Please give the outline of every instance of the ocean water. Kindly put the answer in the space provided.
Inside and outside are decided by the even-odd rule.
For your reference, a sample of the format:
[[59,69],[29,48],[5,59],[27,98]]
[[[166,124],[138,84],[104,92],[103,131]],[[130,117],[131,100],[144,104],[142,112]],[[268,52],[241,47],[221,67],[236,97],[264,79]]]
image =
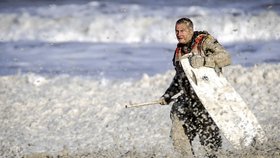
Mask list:
[[1,2],[0,19],[0,41],[1,55],[0,62],[1,66],[0,75],[32,72],[51,75],[63,74],[80,75],[88,75],[98,77],[103,75],[110,78],[136,78],[145,73],[151,75],[172,69],[171,60],[176,44],[174,29],[174,24],[179,17],[190,17],[194,22],[196,30],[206,30],[222,43],[233,57],[233,64],[239,64],[250,66],[260,63],[278,63],[280,58],[278,53],[280,32],[279,2],[275,1],[216,1],[204,3],[200,1],[176,1],[172,2],[166,1],[129,1],[121,0],[117,1],[41,1],[36,2],[30,1]]
[[[233,62],[233,67],[228,69],[235,75],[230,80],[237,89],[244,97],[260,121],[261,125],[265,125],[268,131],[273,130],[269,137],[272,143],[256,154],[270,153],[274,156],[279,146],[279,117],[277,113],[279,98],[277,91],[279,85],[279,79],[272,77],[279,75],[280,50],[280,3],[276,0],[227,0],[189,1],[181,0],[173,1],[163,0],[159,1],[139,0],[100,0],[92,1],[88,0],[76,1],[64,0],[60,1],[48,0],[34,1],[28,0],[0,1],[0,121],[0,156],[7,157],[19,157],[23,155],[37,153],[57,154],[63,151],[67,153],[89,153],[99,157],[120,157],[124,155],[132,157],[143,157],[152,156],[156,157],[173,156],[172,144],[169,138],[169,132],[171,123],[169,117],[170,106],[154,106],[141,109],[124,109],[124,105],[130,102],[144,102],[158,99],[163,93],[170,83],[174,72],[171,60],[177,43],[174,30],[174,24],[178,18],[187,17],[192,18],[196,30],[206,30],[216,38],[231,54]],[[248,152],[244,151],[233,151],[234,156]],[[263,95],[258,86],[264,88],[267,95]],[[270,120],[274,121],[275,128],[271,124]],[[249,93],[245,89],[252,89]],[[256,67],[256,71],[250,72]]]

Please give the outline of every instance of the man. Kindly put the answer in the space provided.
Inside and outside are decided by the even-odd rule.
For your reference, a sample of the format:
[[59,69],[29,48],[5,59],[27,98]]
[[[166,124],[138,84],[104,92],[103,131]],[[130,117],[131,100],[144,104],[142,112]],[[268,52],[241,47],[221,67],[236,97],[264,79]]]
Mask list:
[[201,144],[206,152],[205,156],[210,157],[216,157],[215,153],[221,148],[222,141],[219,129],[202,104],[191,86],[180,64],[180,57],[191,52],[190,63],[192,67],[197,68],[204,66],[214,68],[217,72],[221,72],[222,67],[229,65],[231,62],[230,56],[222,46],[218,42],[218,41],[205,31],[193,31],[193,24],[191,20],[187,18],[181,18],[176,22],[175,29],[178,42],[173,59],[173,64],[175,67],[176,73],[171,84],[164,94],[160,99],[162,105],[169,104],[171,101],[173,96],[178,96],[175,101],[172,107],[170,116],[172,121],[171,137],[172,137],[174,148],[184,156],[189,156],[189,154],[195,155],[192,145],[194,138],[198,136]]

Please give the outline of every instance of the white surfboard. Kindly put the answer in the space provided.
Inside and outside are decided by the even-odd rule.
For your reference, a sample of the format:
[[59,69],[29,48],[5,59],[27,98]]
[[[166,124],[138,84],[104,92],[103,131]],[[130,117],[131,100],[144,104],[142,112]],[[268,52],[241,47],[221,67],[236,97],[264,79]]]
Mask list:
[[254,115],[240,96],[230,84],[225,77],[221,74],[218,75],[214,69],[206,67],[194,68],[190,65],[189,60],[187,56],[182,56],[180,61],[182,66],[189,81],[196,93],[202,103],[224,135],[228,140],[235,148],[240,149],[244,147],[249,146],[255,143],[262,143],[267,139],[263,130]]

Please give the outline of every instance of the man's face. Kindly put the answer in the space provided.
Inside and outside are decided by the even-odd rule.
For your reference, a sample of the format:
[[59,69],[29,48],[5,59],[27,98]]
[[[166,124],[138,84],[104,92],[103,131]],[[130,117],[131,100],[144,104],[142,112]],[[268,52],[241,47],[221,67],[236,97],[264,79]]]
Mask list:
[[180,24],[176,24],[175,28],[176,34],[177,39],[179,43],[184,44],[185,44],[191,41],[191,39],[193,35],[193,29],[189,28],[186,24],[182,23]]

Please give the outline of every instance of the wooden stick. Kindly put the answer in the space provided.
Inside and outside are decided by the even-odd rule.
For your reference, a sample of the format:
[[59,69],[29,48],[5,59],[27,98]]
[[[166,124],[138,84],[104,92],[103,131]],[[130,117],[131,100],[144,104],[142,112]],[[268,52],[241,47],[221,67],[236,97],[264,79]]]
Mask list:
[[130,103],[129,105],[125,105],[125,108],[128,108],[139,107],[153,105],[160,104],[160,100],[156,100],[154,101],[142,103],[136,103],[134,104]]

